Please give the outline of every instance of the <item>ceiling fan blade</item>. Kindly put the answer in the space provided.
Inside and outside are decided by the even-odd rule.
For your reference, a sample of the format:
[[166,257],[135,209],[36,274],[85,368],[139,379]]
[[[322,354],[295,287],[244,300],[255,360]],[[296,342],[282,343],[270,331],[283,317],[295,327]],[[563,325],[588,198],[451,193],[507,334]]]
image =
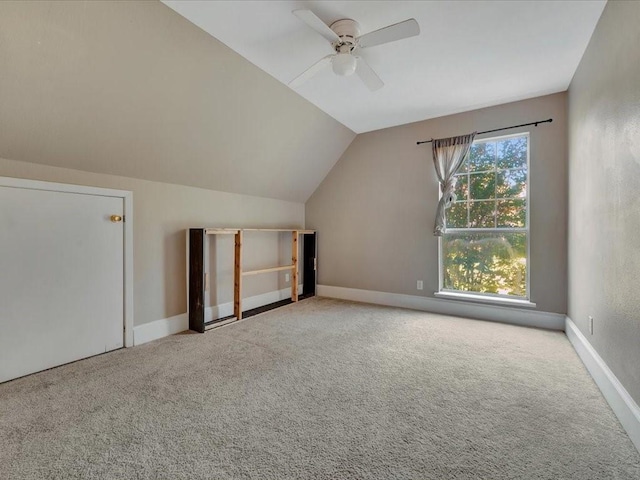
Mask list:
[[334,54],[325,56],[298,76],[289,82],[289,86],[293,88],[297,87],[301,85],[331,63],[331,58]]
[[383,82],[374,71],[362,57],[357,57],[357,62],[356,73],[360,78],[365,85],[372,91],[376,91],[384,86]]
[[363,35],[358,38],[358,43],[360,47],[365,48],[383,44],[418,35],[420,31],[419,25],[415,19],[410,19],[376,30]]
[[329,41],[331,42],[338,41],[339,39],[338,35],[332,30],[318,17],[310,10],[304,9],[300,9],[292,11],[293,14]]

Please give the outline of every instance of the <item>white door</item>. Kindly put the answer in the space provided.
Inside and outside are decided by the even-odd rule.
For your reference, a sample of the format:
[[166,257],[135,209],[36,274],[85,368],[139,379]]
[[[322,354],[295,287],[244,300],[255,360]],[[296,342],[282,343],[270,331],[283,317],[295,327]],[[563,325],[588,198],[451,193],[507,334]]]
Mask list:
[[0,382],[122,347],[124,318],[124,254],[123,223],[112,223],[110,215],[124,215],[124,199],[115,197],[0,186]]

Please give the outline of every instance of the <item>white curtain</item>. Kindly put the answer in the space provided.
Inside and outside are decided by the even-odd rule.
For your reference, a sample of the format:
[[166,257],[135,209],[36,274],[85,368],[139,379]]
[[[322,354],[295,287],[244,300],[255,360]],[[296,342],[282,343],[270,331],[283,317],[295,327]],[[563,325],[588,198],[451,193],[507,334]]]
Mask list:
[[442,139],[436,139],[432,141],[433,155],[433,159],[442,194],[437,207],[434,230],[434,236],[442,236],[446,230],[446,224],[445,211],[456,200],[455,189],[456,181],[455,174],[463,163],[470,150],[472,144],[476,134],[476,132],[466,135]]

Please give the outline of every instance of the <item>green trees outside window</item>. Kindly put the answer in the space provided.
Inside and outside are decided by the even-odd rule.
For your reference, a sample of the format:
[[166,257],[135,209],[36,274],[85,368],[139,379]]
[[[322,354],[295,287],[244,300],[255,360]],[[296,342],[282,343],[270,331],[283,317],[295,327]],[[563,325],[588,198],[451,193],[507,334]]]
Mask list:
[[473,142],[468,158],[456,175],[456,202],[446,211],[447,231],[441,240],[442,276],[442,290],[450,290],[522,297],[528,297],[527,285],[528,227],[527,211],[528,191],[528,134],[511,136]]

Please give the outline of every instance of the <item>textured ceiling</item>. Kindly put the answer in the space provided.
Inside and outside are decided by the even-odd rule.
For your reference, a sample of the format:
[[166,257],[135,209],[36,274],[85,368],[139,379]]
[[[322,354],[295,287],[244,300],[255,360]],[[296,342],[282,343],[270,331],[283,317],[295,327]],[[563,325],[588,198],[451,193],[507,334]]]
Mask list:
[[354,133],[160,2],[60,2],[0,2],[0,157],[75,169],[301,202],[310,196],[353,139]]
[[328,69],[296,89],[298,93],[340,122],[358,133],[562,91],[567,89],[606,2],[602,0],[576,1],[331,1],[162,1],[280,81],[286,84],[322,57],[333,52],[328,42],[291,14],[292,9],[311,8],[327,25],[341,18],[352,18],[359,22],[363,33],[414,17],[421,27],[421,35],[394,43],[363,50],[362,54],[385,82],[384,88],[372,93],[362,86],[356,76],[338,78]]

